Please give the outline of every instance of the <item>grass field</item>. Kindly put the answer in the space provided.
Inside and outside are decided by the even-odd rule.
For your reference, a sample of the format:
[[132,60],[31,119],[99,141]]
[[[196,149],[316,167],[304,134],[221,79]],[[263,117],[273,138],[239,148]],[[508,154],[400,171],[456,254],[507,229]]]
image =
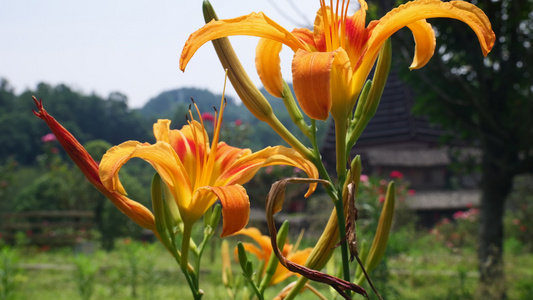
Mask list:
[[[12,299],[82,299],[79,286],[94,287],[91,299],[189,299],[189,290],[184,278],[173,259],[159,244],[147,245],[119,242],[116,249],[110,252],[105,252],[96,250],[87,256],[89,260],[81,263],[75,260],[75,251],[69,248],[45,250],[32,247],[16,248],[18,260],[16,274],[14,278],[15,287]],[[374,273],[377,287],[386,299],[473,299],[477,281],[477,264],[475,251],[471,249],[457,249],[453,251],[435,242],[430,236],[419,239],[403,252],[388,256],[386,263]],[[505,256],[508,293],[508,299],[530,299],[533,294],[533,254],[510,249]],[[208,249],[205,254],[201,274],[201,287],[205,292],[204,299],[228,299],[228,295],[221,281],[220,267],[221,260],[217,249]],[[280,285],[269,288],[267,295],[268,300],[274,297],[284,285]],[[333,294],[328,287],[314,284],[327,298],[333,298]],[[83,272],[90,274],[91,265],[95,271],[94,282],[80,277]],[[305,292],[301,299],[317,299],[309,292]],[[239,278],[238,263],[234,263],[234,277]]]

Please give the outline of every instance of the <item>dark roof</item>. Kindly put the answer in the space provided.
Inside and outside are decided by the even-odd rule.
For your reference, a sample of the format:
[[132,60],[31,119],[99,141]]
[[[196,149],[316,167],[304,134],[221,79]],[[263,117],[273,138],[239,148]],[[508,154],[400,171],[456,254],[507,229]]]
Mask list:
[[394,142],[417,141],[421,141],[433,143],[438,143],[438,139],[442,134],[442,130],[434,126],[430,125],[426,117],[414,116],[411,112],[414,101],[412,90],[403,83],[395,72],[391,72],[385,87],[380,104],[376,113],[363,132],[357,143],[358,146],[381,144]]
[[423,167],[446,166],[450,165],[450,159],[448,154],[446,148],[435,148],[433,149],[397,149],[393,150],[383,149],[373,149],[370,151],[365,152],[365,157],[370,165],[374,166],[409,167]]
[[475,207],[479,206],[480,198],[480,192],[477,190],[459,190],[457,191],[436,191],[418,192],[413,196],[407,198],[406,203],[409,208],[413,210],[423,210],[446,209],[463,209],[469,207]]

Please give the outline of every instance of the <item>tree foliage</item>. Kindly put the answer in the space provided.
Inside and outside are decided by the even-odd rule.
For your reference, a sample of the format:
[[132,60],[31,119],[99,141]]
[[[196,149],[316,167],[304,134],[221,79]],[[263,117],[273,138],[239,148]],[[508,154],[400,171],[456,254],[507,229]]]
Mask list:
[[[424,68],[411,72],[404,77],[417,95],[414,113],[428,115],[433,122],[440,124],[450,132],[449,139],[462,140],[462,144],[477,147],[482,152],[479,162],[481,177],[480,188],[482,193],[480,211],[479,244],[480,296],[485,299],[500,299],[505,295],[502,254],[503,225],[502,220],[505,201],[511,189],[514,177],[519,174],[533,172],[533,83],[532,79],[533,61],[533,1],[489,0],[478,0],[473,2],[487,14],[497,38],[496,44],[487,57],[482,56],[475,34],[463,23],[453,20],[429,20],[435,29],[437,38],[437,50],[435,56]],[[413,40],[406,30],[394,40],[404,59],[400,69],[405,71],[413,53]],[[388,1],[379,1],[379,11],[389,11]]]
[[113,144],[117,144],[127,140],[134,139],[149,141],[153,138],[151,134],[151,124],[136,111],[128,108],[126,96],[119,93],[111,93],[106,99],[94,94],[85,95],[70,88],[65,85],[58,85],[54,87],[44,83],[38,84],[35,90],[28,90],[16,96],[6,79],[0,79],[0,127],[4,130],[0,136],[0,142],[4,145],[0,149],[0,163],[4,163],[10,157],[23,164],[32,164],[42,148],[42,143],[40,138],[49,132],[46,124],[34,116],[31,112],[35,105],[31,99],[32,95],[44,100],[46,109],[78,138],[83,143],[92,140],[101,139]]

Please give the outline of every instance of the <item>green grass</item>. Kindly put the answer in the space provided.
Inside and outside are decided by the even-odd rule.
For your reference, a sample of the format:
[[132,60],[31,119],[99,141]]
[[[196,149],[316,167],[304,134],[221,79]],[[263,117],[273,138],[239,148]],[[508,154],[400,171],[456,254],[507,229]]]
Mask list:
[[[386,286],[386,299],[473,299],[477,282],[477,260],[475,251],[468,249],[453,251],[437,244],[429,238],[422,238],[413,243],[407,251],[389,257],[387,261],[388,278],[385,282],[378,276],[377,285]],[[131,283],[128,259],[128,252],[131,246],[120,243],[116,250],[109,252],[97,251],[88,257],[100,267],[95,282],[95,291],[91,299],[189,299],[190,292],[185,280],[173,258],[158,244],[146,249],[142,248],[136,255],[138,276],[136,285]],[[77,289],[73,260],[74,252],[70,249],[54,249],[44,252],[34,248],[18,248],[21,271],[16,278],[17,286],[15,299],[81,299]],[[528,299],[533,291],[533,253],[510,253],[505,255],[508,295],[508,299]],[[207,249],[202,263],[201,280],[201,287],[205,292],[204,299],[228,299],[226,291],[221,282],[221,262],[218,249]],[[272,298],[282,289],[283,284],[271,288],[267,294],[267,300]],[[329,287],[313,284],[328,298],[332,297]],[[301,299],[316,299],[311,293],[305,292]],[[241,276],[236,262],[233,271],[235,277]],[[132,286],[135,286],[136,297],[132,296]],[[371,299],[376,299],[372,294]]]

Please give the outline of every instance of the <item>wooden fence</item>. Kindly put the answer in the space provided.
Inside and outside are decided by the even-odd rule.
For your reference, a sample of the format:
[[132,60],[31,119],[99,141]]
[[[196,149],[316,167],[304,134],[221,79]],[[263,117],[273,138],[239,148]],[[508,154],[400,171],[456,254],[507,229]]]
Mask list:
[[10,244],[16,243],[18,238],[21,242],[39,246],[70,246],[91,238],[91,231],[94,225],[94,213],[91,211],[27,211],[29,212],[9,213],[0,214],[0,230],[1,238],[6,242]]

